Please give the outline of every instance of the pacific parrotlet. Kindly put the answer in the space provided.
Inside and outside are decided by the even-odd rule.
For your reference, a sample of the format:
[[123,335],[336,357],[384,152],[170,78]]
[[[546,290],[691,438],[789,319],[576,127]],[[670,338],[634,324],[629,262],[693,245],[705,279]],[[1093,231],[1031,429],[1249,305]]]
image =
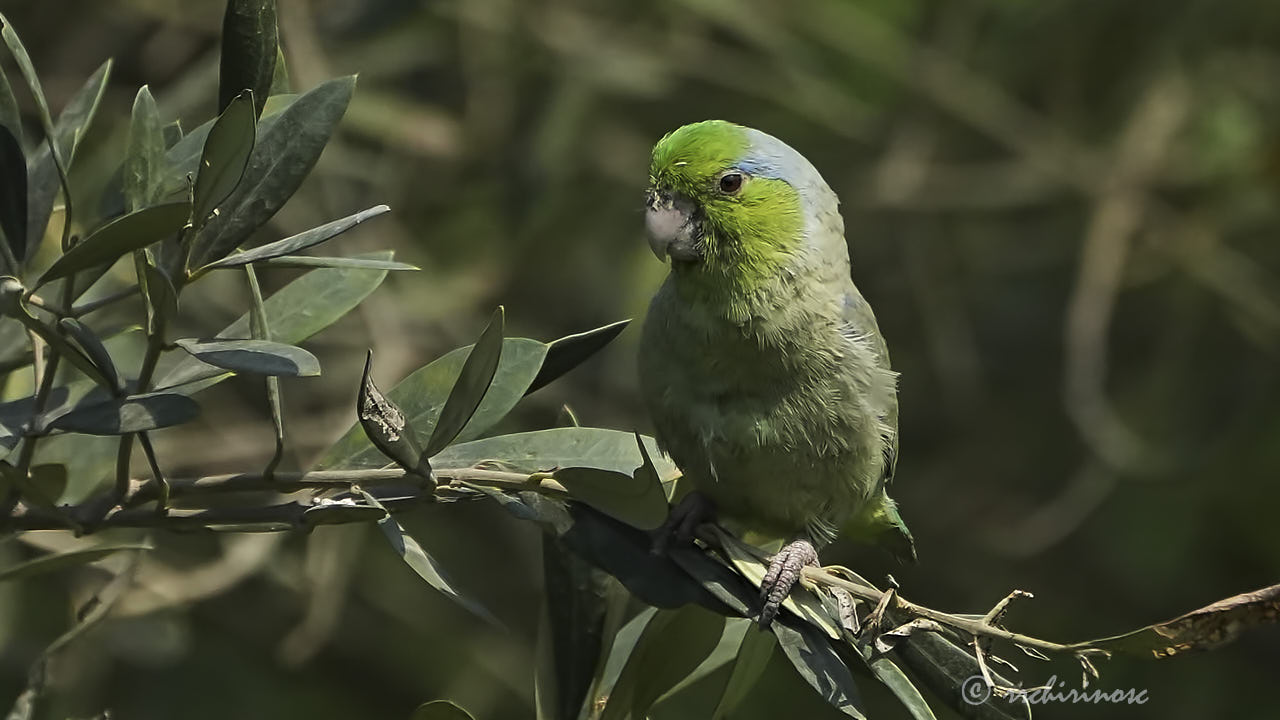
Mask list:
[[674,508],[662,532],[689,536],[694,526],[714,513],[745,531],[790,540],[772,559],[763,587],[762,626],[770,623],[806,564],[817,564],[817,549],[841,536],[880,541],[898,557],[915,560],[912,539],[886,489],[893,477],[898,449],[897,377],[872,310],[853,282],[838,198],[811,163],[786,143],[760,131],[718,119],[683,126],[661,138],[652,151],[646,200],[646,229],[653,252],[671,263],[670,272],[651,302],[639,351],[639,382],[661,447],[681,469],[694,491]]

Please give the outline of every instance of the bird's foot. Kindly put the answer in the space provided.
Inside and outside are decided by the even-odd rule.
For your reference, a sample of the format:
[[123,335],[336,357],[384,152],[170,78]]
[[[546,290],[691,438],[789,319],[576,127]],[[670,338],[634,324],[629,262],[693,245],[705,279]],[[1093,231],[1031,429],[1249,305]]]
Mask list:
[[802,570],[805,566],[818,566],[818,555],[812,543],[804,539],[798,539],[786,545],[772,558],[769,568],[762,581],[761,587],[762,599],[764,603],[760,616],[759,624],[763,628],[767,628],[779,612],[782,604],[800,578]]
[[665,554],[673,541],[683,544],[692,543],[697,526],[702,523],[713,521],[715,514],[715,504],[705,495],[697,491],[692,491],[683,497],[669,512],[667,519],[655,532],[652,553],[659,555]]

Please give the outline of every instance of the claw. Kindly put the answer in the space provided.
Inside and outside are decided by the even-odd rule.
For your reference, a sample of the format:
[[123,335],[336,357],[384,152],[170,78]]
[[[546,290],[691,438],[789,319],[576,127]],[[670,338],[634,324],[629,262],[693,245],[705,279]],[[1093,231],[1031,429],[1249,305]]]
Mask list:
[[806,566],[818,566],[818,556],[813,544],[804,538],[792,542],[782,548],[772,559],[768,570],[762,581],[761,588],[761,595],[764,602],[759,622],[761,628],[767,628],[779,612],[782,604],[800,577],[802,569]]
[[665,554],[673,539],[680,544],[688,544],[693,541],[696,529],[701,523],[711,521],[715,514],[715,507],[711,500],[697,490],[687,494],[676,506],[672,507],[665,522],[655,531],[652,553],[658,555]]

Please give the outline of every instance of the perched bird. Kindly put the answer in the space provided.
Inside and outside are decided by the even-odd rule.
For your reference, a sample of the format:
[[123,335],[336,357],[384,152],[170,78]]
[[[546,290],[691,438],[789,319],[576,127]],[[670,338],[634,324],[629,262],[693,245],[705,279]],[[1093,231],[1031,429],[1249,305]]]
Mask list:
[[841,536],[879,540],[898,556],[915,559],[911,536],[885,490],[893,476],[898,446],[896,377],[872,310],[853,283],[837,197],[810,162],[785,143],[760,131],[716,119],[684,126],[663,137],[652,151],[645,223],[653,252],[671,263],[671,271],[651,302],[638,355],[641,387],[661,445],[695,489],[673,509],[662,532],[688,538],[696,524],[716,513],[744,529],[790,540],[772,559],[763,589],[762,626],[772,620],[806,564],[817,564],[817,549]]

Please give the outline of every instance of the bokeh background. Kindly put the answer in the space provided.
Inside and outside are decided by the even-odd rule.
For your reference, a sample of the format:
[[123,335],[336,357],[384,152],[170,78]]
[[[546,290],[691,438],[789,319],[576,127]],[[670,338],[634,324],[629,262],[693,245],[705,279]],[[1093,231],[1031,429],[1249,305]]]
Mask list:
[[[1123,632],[1280,579],[1275,513],[1280,496],[1280,243],[1280,4],[1239,0],[655,0],[643,3],[576,0],[280,0],[280,31],[294,86],[303,90],[339,73],[361,75],[343,126],[310,180],[270,226],[275,238],[384,202],[394,211],[337,240],[346,252],[388,247],[423,271],[394,274],[359,310],[309,344],[325,363],[323,378],[285,382],[291,465],[304,468],[349,426],[364,348],[376,347],[376,376],[392,380],[476,336],[495,304],[506,304],[510,333],[547,340],[625,317],[640,318],[664,271],[642,242],[640,204],[650,146],[667,129],[714,116],[758,127],[786,140],[813,161],[842,199],[856,281],[875,308],[901,378],[902,451],[895,493],[918,540],[920,565],[891,569],[910,599],[955,612],[982,612],[1015,586],[1036,593],[1010,613],[1014,628],[1049,639],[1076,640]],[[479,504],[417,510],[404,522],[508,628],[497,631],[430,590],[367,528],[323,528],[309,537],[162,535],[117,615],[62,658],[51,676],[60,718],[112,707],[117,718],[403,718],[424,699],[453,698],[483,720],[532,718],[534,640],[541,582],[537,532]],[[55,111],[107,56],[117,63],[95,127],[78,154],[74,185],[92,195],[119,165],[133,93],[149,83],[165,115],[192,127],[215,112],[221,3],[213,0],[0,0],[31,52]],[[1146,706],[1036,708],[1038,717],[1264,717],[1274,712],[1280,633],[1269,628],[1217,652],[1158,662],[1118,659],[1103,664],[1100,687],[1148,689]],[[259,386],[236,381],[210,399],[195,430],[161,437],[173,475],[259,468],[273,447]],[[635,328],[594,360],[524,403],[506,429],[549,427],[567,402],[586,425],[647,429],[634,377]],[[88,569],[0,587],[0,706],[19,693],[30,660],[67,625],[76,604],[105,577]],[[241,289],[211,280],[183,310],[191,328],[219,328],[248,305]],[[819,706],[780,667],[754,703],[819,718]],[[1020,659],[1025,681],[1079,680],[1076,666]],[[869,550],[838,545],[825,559],[881,572],[884,564]],[[28,553],[11,542],[0,549],[10,561]]]

